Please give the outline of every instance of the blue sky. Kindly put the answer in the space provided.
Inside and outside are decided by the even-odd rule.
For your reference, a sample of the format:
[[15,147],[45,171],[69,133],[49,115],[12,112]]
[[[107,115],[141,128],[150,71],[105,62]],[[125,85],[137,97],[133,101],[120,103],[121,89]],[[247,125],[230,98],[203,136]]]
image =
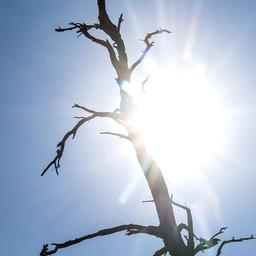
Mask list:
[[[1,80],[1,163],[0,196],[1,200],[0,223],[1,254],[6,255],[37,255],[43,243],[63,241],[104,228],[126,223],[157,224],[157,219],[152,204],[141,204],[142,200],[151,198],[149,192],[130,146],[125,142],[109,137],[100,136],[98,132],[110,129],[116,129],[114,124],[107,120],[96,120],[83,127],[78,133],[76,139],[67,144],[59,178],[52,171],[42,178],[40,173],[53,155],[57,143],[64,133],[74,125],[73,117],[79,112],[71,109],[74,101],[100,110],[113,110],[119,101],[118,89],[114,79],[115,75],[106,52],[98,46],[81,38],[76,38],[72,32],[59,34],[54,32],[54,28],[72,21],[82,21],[95,22],[97,17],[96,0],[52,1],[1,1],[0,15],[1,23],[1,60],[0,64]],[[162,36],[155,39],[155,45],[150,55],[162,68],[172,61],[179,63],[191,31],[191,24],[195,24],[194,41],[190,48],[193,61],[205,64],[215,87],[232,114],[229,128],[222,151],[214,154],[209,165],[202,166],[200,182],[185,177],[178,183],[168,177],[167,182],[170,190],[181,203],[185,202],[194,212],[196,231],[200,234],[212,234],[224,225],[229,227],[226,238],[249,235],[256,232],[256,205],[254,197],[255,187],[255,154],[256,150],[255,135],[255,98],[256,34],[255,1],[222,0],[200,0],[118,1],[108,0],[107,4],[111,17],[117,20],[120,13],[124,13],[125,20],[122,29],[130,58],[134,60],[144,46],[139,40],[147,33],[161,26],[169,29],[173,32],[171,36]],[[122,234],[116,234],[108,237],[95,239],[60,253],[57,255],[119,255],[150,255],[161,246],[161,242],[145,236],[127,237]],[[256,245],[254,241],[226,247],[222,255],[251,255]],[[120,200],[125,188],[132,190],[124,201]],[[183,217],[182,213],[176,212],[179,219]]]

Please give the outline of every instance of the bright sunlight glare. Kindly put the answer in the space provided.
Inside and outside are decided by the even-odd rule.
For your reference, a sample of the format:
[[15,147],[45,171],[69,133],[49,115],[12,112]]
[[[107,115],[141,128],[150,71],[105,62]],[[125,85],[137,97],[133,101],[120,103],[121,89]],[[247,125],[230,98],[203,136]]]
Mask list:
[[187,63],[183,67],[169,66],[164,69],[159,69],[156,63],[151,60],[147,62],[150,72],[150,77],[146,85],[146,90],[139,100],[140,103],[136,122],[142,132],[149,151],[157,161],[163,170],[165,176],[169,176],[177,178],[184,178],[194,174],[207,163],[211,160],[215,153],[220,153],[225,141],[225,137],[228,127],[228,114],[220,96],[213,85],[207,80],[207,73],[205,65],[201,63]]

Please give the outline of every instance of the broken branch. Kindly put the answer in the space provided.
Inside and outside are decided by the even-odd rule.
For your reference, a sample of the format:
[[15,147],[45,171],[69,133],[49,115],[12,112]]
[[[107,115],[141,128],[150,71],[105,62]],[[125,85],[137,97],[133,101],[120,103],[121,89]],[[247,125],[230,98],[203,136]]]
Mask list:
[[125,20],[123,18],[123,14],[122,12],[119,18],[118,23],[118,24],[117,28],[119,33],[120,33],[121,25],[121,23]]

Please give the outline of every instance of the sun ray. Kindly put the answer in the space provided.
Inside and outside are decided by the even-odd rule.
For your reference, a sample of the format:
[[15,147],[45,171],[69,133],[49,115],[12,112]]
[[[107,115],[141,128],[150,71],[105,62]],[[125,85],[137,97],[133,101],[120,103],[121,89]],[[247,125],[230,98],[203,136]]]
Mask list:
[[156,63],[150,58],[146,64],[151,75],[147,90],[144,96],[130,92],[137,96],[138,101],[140,101],[139,109],[136,121],[142,132],[148,148],[164,170],[168,170],[169,174],[177,178],[186,175],[192,175],[211,159],[215,152],[220,152],[223,145],[228,127],[229,114],[228,110],[224,105],[220,96],[207,79],[207,71],[204,63],[197,63],[189,62],[181,67],[177,65],[172,65],[160,70]]
[[189,23],[189,27],[186,41],[182,58],[185,60],[190,60],[192,56],[193,49],[195,42],[198,24],[201,12],[202,4],[202,0],[195,0],[193,6],[191,18]]

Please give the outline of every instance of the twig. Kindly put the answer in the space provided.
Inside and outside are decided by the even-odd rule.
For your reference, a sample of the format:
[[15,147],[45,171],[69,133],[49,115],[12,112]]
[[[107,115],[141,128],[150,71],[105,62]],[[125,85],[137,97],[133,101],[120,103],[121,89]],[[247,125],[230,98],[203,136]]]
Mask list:
[[223,228],[219,228],[221,229],[209,239],[212,239],[223,233],[224,233],[224,231],[228,228],[226,227],[221,227]]
[[144,94],[146,90],[145,89],[145,85],[149,79],[150,76],[147,76],[145,80],[142,81],[142,91]]
[[123,18],[123,14],[122,12],[118,20],[118,24],[117,29],[120,34],[121,24],[124,20]]
[[[123,121],[122,123],[120,112],[118,110],[120,109],[116,109],[112,112],[99,112],[91,109],[87,107],[82,106],[78,104],[74,103],[74,106],[73,104],[72,108],[76,108],[81,109],[89,113],[93,114],[102,115],[106,115],[104,114],[110,115],[109,117],[116,121],[119,124],[123,124]],[[84,118],[81,116],[77,116],[74,118]]]
[[154,200],[143,200],[142,203],[154,202]]
[[90,113],[94,114],[95,113],[98,111],[93,110],[83,106],[79,105],[75,103],[74,104],[72,107],[73,108],[77,108],[82,109],[87,112]]
[[118,133],[110,132],[100,132],[100,134],[105,135],[110,135],[117,136],[117,137],[125,139],[130,141],[130,140],[129,136]]

